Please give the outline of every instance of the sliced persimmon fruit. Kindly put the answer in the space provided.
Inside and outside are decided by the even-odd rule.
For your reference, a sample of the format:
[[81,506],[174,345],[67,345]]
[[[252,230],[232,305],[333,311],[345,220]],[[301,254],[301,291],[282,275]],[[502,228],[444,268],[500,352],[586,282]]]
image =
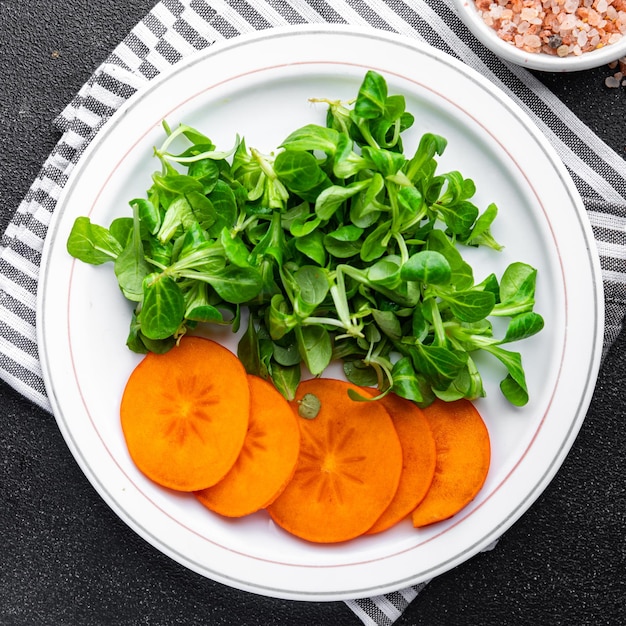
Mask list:
[[148,353],[132,372],[124,390],[120,408],[121,425],[130,456],[140,471],[159,485],[182,491],[194,491],[208,487],[221,480],[234,464],[241,450],[248,427],[250,405],[248,380],[244,367],[236,356],[226,348],[214,341],[200,337],[186,336],[180,339],[179,344],[163,354]]
[[228,517],[241,517],[255,512],[269,505],[282,491],[294,473],[300,450],[300,432],[297,417],[289,404],[273,384],[257,376],[249,375],[250,401],[250,418],[247,434],[241,451],[235,463],[223,479],[211,487],[194,493],[199,501],[210,510]]
[[490,467],[491,451],[489,432],[482,417],[471,401],[462,399],[451,402],[445,402],[438,399],[422,410],[434,436],[437,453],[435,474],[431,485],[424,498],[411,514],[413,525],[418,528],[448,519],[459,512],[475,498],[484,484]]
[[388,411],[398,434],[403,454],[403,466],[398,488],[390,504],[369,530],[368,535],[384,531],[406,518],[424,498],[430,487],[434,476],[436,464],[436,450],[435,441],[427,419],[416,404],[391,392],[379,400]]
[[296,536],[312,542],[335,543],[349,540],[365,533],[389,505],[397,489],[402,469],[402,450],[396,430],[387,411],[381,403],[354,401],[348,395],[348,388],[360,393],[361,389],[345,381],[322,378],[315,378],[301,382],[291,405],[297,414],[303,413],[306,417],[300,416],[301,445],[299,460],[293,477],[279,496],[267,509],[276,524]]

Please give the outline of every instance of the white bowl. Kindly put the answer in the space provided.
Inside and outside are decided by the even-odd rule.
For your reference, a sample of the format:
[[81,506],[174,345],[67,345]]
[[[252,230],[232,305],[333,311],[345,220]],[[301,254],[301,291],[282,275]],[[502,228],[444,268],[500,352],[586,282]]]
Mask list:
[[476,7],[474,0],[453,0],[457,12],[468,28],[486,47],[503,59],[531,69],[553,72],[567,72],[583,70],[602,66],[617,60],[626,55],[626,35],[616,42],[595,50],[576,55],[571,54],[565,57],[539,52],[535,53],[527,52],[500,38],[494,29],[486,24]]

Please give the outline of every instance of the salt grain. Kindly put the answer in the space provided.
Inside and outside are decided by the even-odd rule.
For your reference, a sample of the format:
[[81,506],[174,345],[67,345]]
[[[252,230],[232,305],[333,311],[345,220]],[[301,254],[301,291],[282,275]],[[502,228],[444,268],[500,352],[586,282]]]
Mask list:
[[542,43],[540,39],[537,35],[531,34],[526,34],[523,39],[524,46],[533,49],[539,49]]
[[560,36],[556,35],[550,35],[547,42],[549,47],[553,49],[555,49],[559,48],[562,44],[562,40]]
[[608,5],[607,0],[597,0],[595,4],[595,8],[597,12],[601,13],[601,14],[606,12],[608,8]]
[[520,19],[529,22],[538,17],[539,13],[536,8],[528,7],[523,7],[520,13]]

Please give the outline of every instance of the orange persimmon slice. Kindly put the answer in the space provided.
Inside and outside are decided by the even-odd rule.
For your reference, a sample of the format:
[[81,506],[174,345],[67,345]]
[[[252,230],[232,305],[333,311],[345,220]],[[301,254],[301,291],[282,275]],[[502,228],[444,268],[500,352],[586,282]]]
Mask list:
[[434,437],[437,451],[436,470],[430,489],[424,498],[412,513],[412,522],[415,527],[421,527],[450,518],[472,501],[481,489],[486,479],[490,465],[491,453],[489,432],[480,414],[470,401],[463,399],[451,402],[445,402],[438,400],[423,410]]
[[436,465],[436,452],[435,441],[428,422],[420,408],[413,402],[391,393],[378,400],[388,411],[398,434],[403,454],[403,467],[397,491],[391,503],[367,533],[372,534],[386,530],[408,516],[424,498],[429,489],[433,479]]
[[360,392],[358,387],[341,380],[317,378],[301,382],[291,406],[297,414],[302,402],[310,394],[319,401],[319,411],[316,416],[309,419],[298,417],[302,439],[300,455],[294,476],[283,491],[267,510],[277,525],[300,538],[313,542],[334,543],[349,540],[366,532],[387,507],[395,494],[402,469],[402,451],[396,430],[386,409],[381,403],[353,401],[347,394],[348,387]]
[[199,501],[210,510],[228,517],[239,517],[256,512],[270,504],[284,488],[291,478],[295,469],[300,447],[300,433],[298,419],[288,402],[270,382],[256,376],[249,375],[250,399],[250,419],[247,434],[239,457],[225,477],[213,486],[195,493]]
[[131,458],[144,474],[160,485],[182,491],[194,491],[208,487],[222,479],[235,462],[242,448],[248,425],[250,404],[247,374],[239,359],[230,351],[214,341],[198,337],[184,336],[177,345],[165,354],[148,354],[131,373],[123,394],[120,411],[122,429]]

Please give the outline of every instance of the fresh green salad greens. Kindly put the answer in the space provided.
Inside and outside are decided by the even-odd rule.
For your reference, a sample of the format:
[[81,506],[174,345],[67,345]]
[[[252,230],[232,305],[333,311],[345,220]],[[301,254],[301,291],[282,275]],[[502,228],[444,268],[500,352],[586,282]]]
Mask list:
[[[377,385],[382,395],[391,390],[424,406],[436,397],[449,401],[486,395],[475,359],[477,351],[489,353],[503,373],[501,391],[512,404],[522,406],[529,400],[520,353],[502,347],[541,331],[544,319],[533,310],[537,270],[521,262],[511,264],[498,279],[493,273],[478,282],[461,252],[464,246],[485,246],[497,252],[501,247],[490,231],[498,210],[493,203],[482,212],[472,201],[476,184],[457,171],[438,172],[438,159],[448,144],[442,136],[425,133],[412,156],[404,155],[402,133],[415,122],[401,95],[389,95],[385,78],[368,70],[353,102],[318,100],[327,106],[326,126],[310,124],[293,131],[272,154],[262,154],[237,136],[233,150],[220,151],[206,135],[184,124],[172,130],[164,123],[166,139],[154,153],[160,164],[145,197],[131,200],[129,216],[116,219],[106,228],[79,216],[66,243],[70,255],[93,265],[111,261],[122,292],[134,305],[127,344],[136,353],[169,351],[179,337],[199,324],[228,324],[242,333],[237,352],[248,372],[270,378],[286,397],[292,399],[304,364],[313,375],[321,375],[333,359],[341,360],[348,379],[360,385]],[[501,338],[494,336],[492,317],[509,319]],[[173,150],[182,140],[184,149]]]

